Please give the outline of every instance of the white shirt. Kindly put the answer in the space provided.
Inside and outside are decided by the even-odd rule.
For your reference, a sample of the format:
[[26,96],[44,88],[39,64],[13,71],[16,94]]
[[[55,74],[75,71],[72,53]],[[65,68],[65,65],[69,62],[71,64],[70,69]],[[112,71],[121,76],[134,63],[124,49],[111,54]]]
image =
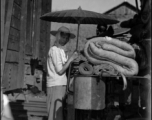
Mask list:
[[66,73],[62,74],[64,75],[59,75],[58,76],[57,71],[60,71],[63,67],[63,66],[66,62],[68,58],[67,58],[65,53],[64,50],[55,46],[51,47],[48,54],[47,63],[48,76],[47,77],[47,87],[58,86],[63,85],[67,85],[67,80]]

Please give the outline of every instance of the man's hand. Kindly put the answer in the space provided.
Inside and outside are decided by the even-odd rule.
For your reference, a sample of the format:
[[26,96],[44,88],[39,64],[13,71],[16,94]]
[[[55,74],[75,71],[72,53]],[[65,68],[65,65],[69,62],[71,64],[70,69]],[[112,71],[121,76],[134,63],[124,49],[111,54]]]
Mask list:
[[76,52],[74,52],[70,58],[69,61],[70,59],[70,63],[71,62],[76,59],[78,58],[78,53]]

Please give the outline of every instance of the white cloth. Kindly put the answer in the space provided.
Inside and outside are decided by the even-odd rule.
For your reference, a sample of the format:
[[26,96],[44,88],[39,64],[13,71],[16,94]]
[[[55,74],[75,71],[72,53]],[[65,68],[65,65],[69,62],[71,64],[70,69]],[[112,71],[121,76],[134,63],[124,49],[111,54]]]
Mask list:
[[47,69],[48,73],[47,80],[47,87],[58,86],[62,85],[66,85],[67,84],[67,80],[66,73],[62,74],[64,75],[59,75],[58,76],[57,71],[59,72],[63,67],[63,66],[66,62],[68,58],[67,58],[65,53],[64,50],[55,46],[51,47],[48,54],[47,63]]
[[8,97],[4,94],[3,95],[3,102],[4,108],[9,102],[9,101]]
[[5,107],[9,102],[9,99],[8,98],[4,93],[2,97],[1,99],[2,99],[1,112],[1,117],[3,114],[3,110]]

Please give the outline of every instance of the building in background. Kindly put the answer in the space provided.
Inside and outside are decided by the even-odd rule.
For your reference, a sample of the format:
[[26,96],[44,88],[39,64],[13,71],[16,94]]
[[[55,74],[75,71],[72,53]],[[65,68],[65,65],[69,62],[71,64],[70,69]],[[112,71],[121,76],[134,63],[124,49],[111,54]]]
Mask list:
[[[104,14],[111,16],[115,18],[121,22],[122,21],[128,20],[132,18],[133,18],[133,17],[137,12],[137,11],[136,7],[129,3],[130,2],[124,1],[126,2],[123,2],[120,4],[114,7],[109,10],[108,9],[105,13],[104,11]],[[114,29],[116,26],[117,28],[120,23],[113,25]]]

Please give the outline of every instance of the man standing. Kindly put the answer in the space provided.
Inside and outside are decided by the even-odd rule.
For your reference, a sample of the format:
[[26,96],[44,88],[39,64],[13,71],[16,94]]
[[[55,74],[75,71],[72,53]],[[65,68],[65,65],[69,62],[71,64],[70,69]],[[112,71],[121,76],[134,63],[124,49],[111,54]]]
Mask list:
[[69,29],[65,27],[61,27],[57,30],[59,31],[50,31],[52,32],[50,33],[56,37],[56,40],[54,46],[50,48],[48,55],[47,62],[47,68],[48,72],[47,79],[47,104],[48,120],[63,120],[63,111],[62,102],[63,98],[65,95],[67,82],[66,71],[72,61],[76,59],[78,56],[78,55],[75,51],[69,59],[68,58],[66,54],[65,55],[64,47],[69,41],[69,39],[75,38],[75,35],[71,33]]

